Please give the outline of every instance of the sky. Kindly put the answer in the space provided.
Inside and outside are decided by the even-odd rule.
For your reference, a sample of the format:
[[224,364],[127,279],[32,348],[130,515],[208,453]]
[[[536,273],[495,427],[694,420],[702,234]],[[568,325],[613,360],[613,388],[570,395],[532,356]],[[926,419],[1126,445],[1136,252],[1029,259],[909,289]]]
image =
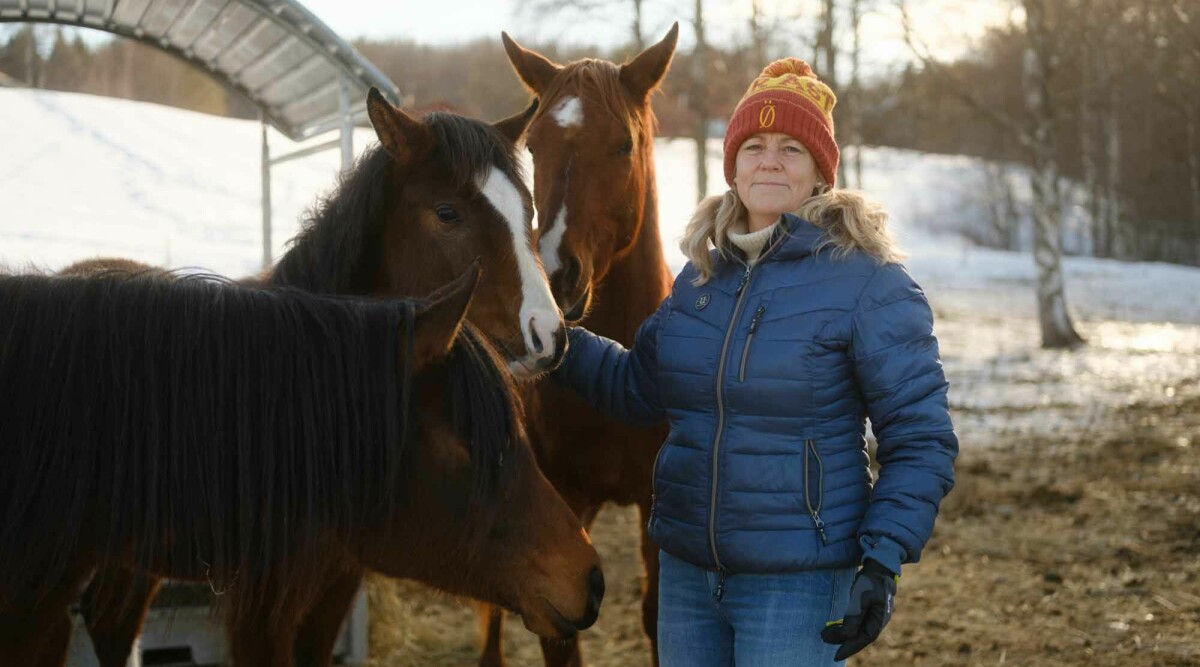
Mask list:
[[[631,1],[606,2],[611,8],[585,15],[567,10],[549,14],[532,12],[528,0],[459,0],[455,2],[420,0],[300,0],[311,12],[348,40],[363,37],[374,39],[402,38],[440,46],[478,39],[498,39],[502,29],[525,44],[544,44],[551,41],[566,45],[616,46],[627,41],[632,14]],[[906,0],[919,35],[941,59],[956,58],[989,27],[1021,18],[1013,3],[1003,0]],[[875,10],[865,15],[862,26],[863,66],[866,74],[890,72],[912,59],[901,33],[897,0],[861,0]],[[819,0],[758,0],[764,16],[777,23],[771,34],[773,57],[793,55],[811,58],[810,41],[819,11]],[[695,0],[644,0],[643,33],[647,44],[659,40],[675,20],[681,22],[680,50],[691,50],[695,41],[690,19]],[[725,45],[745,42],[752,0],[704,0],[708,41]],[[83,30],[89,42],[108,40],[105,33]]]
[[[612,9],[587,15],[565,11],[539,17],[528,8],[531,3],[520,0],[461,0],[456,3],[432,2],[428,0],[393,0],[383,3],[360,0],[307,0],[306,6],[342,36],[378,38],[400,37],[433,44],[453,44],[480,38],[498,38],[502,29],[523,43],[551,42],[612,46],[627,40],[632,15],[631,2],[611,2]],[[918,31],[941,58],[960,56],[966,46],[991,26],[1009,21],[1012,5],[1002,0],[907,0]],[[878,8],[864,19],[862,40],[867,68],[873,69],[910,58],[899,27],[899,13],[893,0],[863,0],[863,4]],[[643,36],[649,44],[663,36],[675,20],[681,21],[680,49],[691,49],[695,39],[690,23],[694,0],[644,0]],[[746,23],[751,11],[751,0],[704,1],[708,39],[718,44],[746,40]],[[759,0],[767,19],[788,17],[792,27],[774,36],[781,43],[810,34],[819,10],[817,0]]]

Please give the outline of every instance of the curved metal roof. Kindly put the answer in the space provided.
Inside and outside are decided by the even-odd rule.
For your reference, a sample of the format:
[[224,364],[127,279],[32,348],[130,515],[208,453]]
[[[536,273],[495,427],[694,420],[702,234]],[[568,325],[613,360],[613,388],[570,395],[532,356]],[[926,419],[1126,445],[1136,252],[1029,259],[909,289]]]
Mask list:
[[186,59],[252,100],[275,128],[296,141],[339,126],[339,86],[344,78],[353,115],[364,114],[367,88],[377,86],[394,104],[399,102],[398,89],[394,83],[307,9],[293,0],[0,0],[0,22],[47,22],[98,29],[141,41]]

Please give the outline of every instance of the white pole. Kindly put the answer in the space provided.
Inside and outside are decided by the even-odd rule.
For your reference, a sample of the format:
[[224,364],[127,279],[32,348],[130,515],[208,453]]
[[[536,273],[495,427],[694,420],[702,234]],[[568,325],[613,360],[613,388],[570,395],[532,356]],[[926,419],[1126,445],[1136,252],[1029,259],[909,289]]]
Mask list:
[[341,166],[343,173],[349,172],[353,164],[353,121],[350,110],[349,89],[349,83],[345,77],[341,77],[339,88],[339,110],[341,117],[341,140],[342,162]]
[[271,208],[271,177],[270,152],[267,133],[268,127],[265,114],[262,118],[261,135],[261,154],[262,212],[262,266],[265,270],[271,265],[272,257]]

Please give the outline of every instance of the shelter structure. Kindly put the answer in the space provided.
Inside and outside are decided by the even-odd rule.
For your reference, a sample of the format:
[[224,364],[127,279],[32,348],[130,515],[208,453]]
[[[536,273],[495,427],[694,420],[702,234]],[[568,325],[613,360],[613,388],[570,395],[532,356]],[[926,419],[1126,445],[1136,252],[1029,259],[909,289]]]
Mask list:
[[[353,159],[352,130],[355,123],[366,118],[365,103],[367,90],[374,85],[394,103],[399,104],[399,91],[394,83],[296,0],[0,0],[0,22],[41,22],[101,30],[149,44],[192,63],[229,88],[246,96],[260,111],[263,122],[262,146],[263,210],[263,265],[271,264],[270,170],[274,164],[340,146],[343,169],[348,169]],[[341,137],[287,155],[271,156],[266,129],[268,124],[296,142],[337,130]]]

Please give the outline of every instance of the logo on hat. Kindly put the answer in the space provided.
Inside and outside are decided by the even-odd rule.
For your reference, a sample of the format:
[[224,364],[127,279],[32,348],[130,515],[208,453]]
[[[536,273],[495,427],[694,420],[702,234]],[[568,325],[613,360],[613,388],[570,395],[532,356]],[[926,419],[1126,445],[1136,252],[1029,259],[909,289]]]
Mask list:
[[759,115],[760,129],[772,127],[775,123],[776,113],[775,108],[773,105],[773,100],[767,100],[761,109]]
[[704,294],[699,297],[695,303],[695,309],[699,311],[704,309],[709,303],[711,298],[709,294]]

